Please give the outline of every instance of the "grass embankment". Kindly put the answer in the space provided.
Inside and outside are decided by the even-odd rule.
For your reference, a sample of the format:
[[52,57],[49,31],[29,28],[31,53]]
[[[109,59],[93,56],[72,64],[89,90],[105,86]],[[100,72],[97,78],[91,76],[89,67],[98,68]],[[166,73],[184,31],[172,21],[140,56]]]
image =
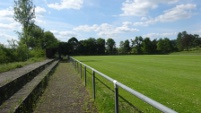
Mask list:
[[5,72],[16,68],[20,68],[26,65],[36,62],[42,61],[46,58],[32,58],[24,62],[15,62],[3,64],[0,64],[0,73],[3,72]]
[[[141,55],[139,56],[94,56],[74,57],[77,59],[92,67],[109,76],[115,79],[147,96],[179,112],[185,113],[190,112],[201,112],[200,106],[201,106],[201,70],[201,55]],[[114,112],[113,96],[113,92],[109,91],[106,87],[101,85],[98,81],[96,85],[97,89],[97,96],[96,101],[98,108],[100,112]],[[120,94],[132,103],[140,110],[146,112],[156,112],[156,110],[145,103],[138,99],[121,89],[120,90]],[[121,112],[133,112],[133,110],[121,100],[121,104],[120,109]],[[110,87],[113,88],[113,84],[108,82],[104,79],[99,77],[102,81]],[[88,86],[92,84],[88,77]],[[91,70],[88,71],[91,72]]]

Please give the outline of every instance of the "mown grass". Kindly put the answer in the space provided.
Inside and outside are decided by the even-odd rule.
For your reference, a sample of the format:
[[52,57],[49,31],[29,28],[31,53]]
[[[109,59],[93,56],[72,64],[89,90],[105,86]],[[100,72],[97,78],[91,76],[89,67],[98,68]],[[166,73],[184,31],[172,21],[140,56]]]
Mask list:
[[32,58],[24,62],[14,62],[10,63],[0,64],[0,73],[8,71],[16,68],[20,68],[24,66],[32,63],[41,61],[45,59],[46,58]]
[[[197,55],[150,55],[128,56],[94,56],[74,57],[77,59],[101,72],[117,80],[126,85],[155,100],[179,112],[185,113],[190,112],[194,112],[196,113],[201,112],[200,106],[201,106],[201,56],[196,54]],[[102,112],[107,112],[112,109],[114,112],[113,97],[113,92],[106,90],[105,86],[99,84],[101,83],[97,83],[97,97],[96,102],[98,105],[98,109]],[[148,112],[157,112],[155,109],[126,92],[120,89],[120,94],[132,103],[136,107],[141,111]],[[120,110],[123,112],[127,112],[132,111],[128,105],[121,99],[121,105]],[[108,84],[109,87],[114,88],[113,84],[108,82],[104,78],[99,77],[104,83]],[[103,104],[109,104],[107,106]]]

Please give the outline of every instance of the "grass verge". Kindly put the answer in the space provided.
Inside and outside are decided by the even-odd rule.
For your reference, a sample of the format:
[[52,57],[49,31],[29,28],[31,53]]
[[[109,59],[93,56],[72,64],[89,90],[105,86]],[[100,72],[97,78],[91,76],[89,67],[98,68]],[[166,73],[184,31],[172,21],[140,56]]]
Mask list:
[[20,68],[26,65],[36,62],[42,61],[46,58],[32,58],[24,62],[17,62],[2,64],[0,64],[0,73],[8,71],[16,68]]

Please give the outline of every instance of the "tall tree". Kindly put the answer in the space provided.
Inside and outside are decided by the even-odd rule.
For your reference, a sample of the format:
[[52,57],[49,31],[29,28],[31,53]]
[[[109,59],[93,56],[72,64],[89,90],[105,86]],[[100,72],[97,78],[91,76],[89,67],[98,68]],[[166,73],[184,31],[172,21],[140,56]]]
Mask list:
[[182,41],[182,33],[180,31],[177,36],[177,47],[179,51],[183,50]]
[[101,38],[98,38],[97,41],[97,54],[100,54],[98,55],[103,54],[101,55],[105,54],[105,39]]
[[152,43],[149,38],[145,38],[142,43],[142,49],[145,54],[151,54],[152,52]]
[[48,31],[47,31],[45,32],[44,33],[44,39],[42,41],[42,45],[43,49],[52,48],[56,48],[57,46],[58,48],[59,42],[52,32]]
[[[31,48],[37,48],[44,49],[43,44],[45,36],[44,30],[39,27],[40,26],[34,25],[32,29],[31,28],[30,36],[28,40],[28,44],[29,44]],[[53,41],[52,43],[54,43]]]
[[165,39],[159,39],[158,43],[157,44],[157,50],[163,53],[167,53],[171,52],[172,49],[170,40],[167,38],[163,38]]
[[68,40],[69,48],[70,49],[69,52],[71,54],[77,54],[79,43],[77,39],[78,38],[73,37]]
[[129,40],[125,40],[124,44],[123,48],[124,46],[124,49],[125,53],[129,53],[131,50],[130,44]]
[[93,55],[97,54],[97,50],[96,39],[94,38],[90,38],[87,40],[88,46],[87,44],[88,48],[87,46],[88,54]]
[[115,54],[115,42],[112,38],[108,38],[106,43],[107,47],[107,50],[108,54]]
[[184,31],[180,33],[178,33],[177,42],[178,48],[180,51],[186,49],[187,51],[190,47],[191,48],[195,46],[195,40],[197,40],[198,35],[195,35],[189,34],[185,31]]
[[143,39],[140,35],[139,37],[136,36],[134,40],[131,40],[132,44],[132,46],[134,50],[135,53],[140,54],[142,53],[142,45]]
[[22,33],[20,33],[20,37],[23,38],[20,40],[24,40],[21,42],[25,41],[24,42],[27,47],[27,60],[28,58],[28,49],[29,47],[28,42],[28,38],[30,33],[30,29],[33,28],[30,26],[34,25],[34,20],[33,20],[35,17],[35,7],[32,2],[31,0],[14,0],[14,17],[15,21],[19,22],[22,26]]
[[120,41],[119,47],[120,46],[118,49],[118,53],[123,54],[125,53],[124,48],[124,41]]

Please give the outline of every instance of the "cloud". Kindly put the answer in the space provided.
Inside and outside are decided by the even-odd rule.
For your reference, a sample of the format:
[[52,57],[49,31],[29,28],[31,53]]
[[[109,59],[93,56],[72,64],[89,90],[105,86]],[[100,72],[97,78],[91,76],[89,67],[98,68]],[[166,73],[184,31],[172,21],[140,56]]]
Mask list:
[[36,18],[34,19],[37,24],[42,24],[46,23],[43,17],[45,17],[43,15],[47,12],[45,8],[40,7],[36,7],[35,10],[35,12]]
[[14,15],[13,8],[10,7],[5,9],[0,10],[0,31],[9,31],[14,30],[12,31],[17,30],[21,28],[21,25],[15,21],[13,17]]
[[81,31],[88,32],[92,31],[98,28],[98,25],[95,24],[91,26],[87,25],[82,25],[74,28],[73,30],[77,31]]
[[38,6],[38,7],[35,8],[35,12],[37,15],[41,15],[47,12],[46,9]]
[[7,22],[12,22],[14,21],[13,17],[14,15],[13,9],[10,7],[5,9],[0,10],[0,23],[1,21],[4,22],[6,21]]
[[177,35],[177,32],[171,32],[167,33],[150,33],[142,36],[145,37],[149,37],[150,39],[163,38],[171,36],[173,36]]
[[6,9],[0,10],[0,16],[3,17],[1,16],[5,17],[9,17],[13,16],[13,9],[11,7]]
[[157,8],[159,4],[170,4],[178,2],[180,0],[126,0],[126,1],[122,3],[122,8],[120,9],[124,12],[123,13],[119,15],[122,16],[143,16],[148,15],[146,14],[150,11],[149,10]]
[[134,28],[133,29],[131,25],[133,24],[130,22],[123,22],[121,26],[114,26],[112,25],[107,23],[103,23],[99,25],[95,24],[91,26],[87,25],[82,25],[74,28],[73,30],[77,31],[90,32],[96,32],[98,36],[103,37],[113,37],[115,35],[127,32],[135,32],[139,31],[138,29]]
[[0,29],[10,29],[8,30],[12,29],[15,30],[13,29],[19,28],[20,25],[19,24],[15,22],[16,23],[3,24],[5,23],[0,23]]
[[150,18],[144,17],[141,18],[142,21],[138,22],[134,22],[133,25],[136,26],[148,26],[152,24],[154,24],[158,22],[173,22],[179,20],[188,18],[192,17],[193,13],[192,14],[192,10],[196,8],[196,5],[194,4],[183,4],[179,5],[176,5],[175,7],[164,11],[163,14],[160,15],[154,18],[148,17]]
[[83,0],[63,0],[59,3],[48,4],[47,3],[48,7],[58,10],[67,9],[74,9],[78,10],[82,7],[83,3]]
[[52,33],[54,33],[55,37],[61,40],[62,41],[67,41],[67,39],[72,37],[76,37],[77,35],[75,32],[71,31],[63,31],[51,30]]
[[0,44],[8,45],[8,40],[15,39],[13,40],[18,40],[18,37],[10,35],[6,33],[0,33]]
[[196,8],[196,5],[194,4],[180,4],[182,5],[177,5],[177,6],[171,9],[164,11],[164,14],[161,15],[156,18],[156,21],[165,22],[174,21],[186,18],[190,18],[192,15],[192,11],[190,11]]

